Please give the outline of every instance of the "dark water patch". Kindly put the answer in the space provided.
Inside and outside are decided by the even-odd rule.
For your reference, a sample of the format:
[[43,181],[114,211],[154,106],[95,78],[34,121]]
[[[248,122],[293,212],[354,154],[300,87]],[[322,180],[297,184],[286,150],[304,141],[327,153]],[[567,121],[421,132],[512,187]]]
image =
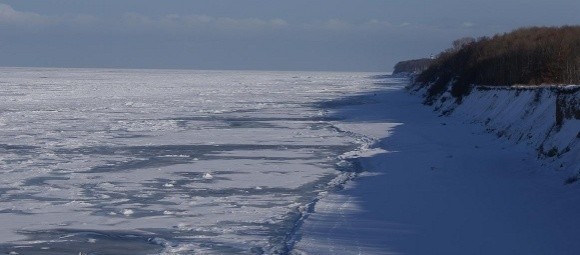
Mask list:
[[265,161],[264,164],[276,163],[277,164],[292,164],[292,162],[287,162],[294,160],[310,160],[317,159],[321,158],[317,155],[306,157],[273,157],[257,155],[253,156],[241,156],[221,155],[211,155],[204,157],[204,159],[211,160],[225,160],[223,159],[232,160],[247,160],[245,159],[254,160],[261,160]]
[[152,135],[136,134],[133,132],[126,131],[124,132],[119,132],[119,130],[114,130],[116,131],[110,131],[109,133],[113,135],[112,137],[114,138],[129,139],[140,138],[144,138],[153,137]]
[[[348,106],[363,105],[367,104],[378,103],[378,101],[367,95],[354,95],[356,96],[351,96],[339,98],[333,100],[323,101],[313,103],[313,107],[317,108],[328,109],[334,109],[343,107]],[[339,118],[335,116],[329,116],[325,118],[337,118],[337,120],[342,120],[345,118]]]
[[[173,165],[194,163],[199,160],[207,160],[240,159],[245,157],[224,155],[221,153],[235,151],[249,151],[272,150],[276,151],[295,150],[307,150],[313,153],[314,157],[323,157],[328,155],[328,152],[337,152],[342,151],[352,146],[344,145],[330,145],[326,146],[316,145],[283,145],[235,144],[227,144],[223,145],[170,145],[148,146],[113,146],[109,147],[105,146],[74,148],[76,149],[59,149],[54,152],[61,154],[65,158],[71,155],[90,155],[113,156],[124,156],[132,159],[131,160],[117,161],[110,160],[103,164],[92,168],[87,172],[94,173],[100,173],[120,171],[168,166]],[[291,160],[296,158],[272,157],[274,158],[264,157],[265,159],[274,160]],[[308,159],[312,157],[304,157],[301,159]],[[256,157],[246,157],[252,159],[256,159]]]
[[[40,147],[36,146],[22,145],[4,144],[0,144],[0,155],[6,153],[20,155],[30,155],[35,156],[40,154]],[[29,160],[27,159],[3,159],[4,163],[9,164],[18,164],[22,162]]]
[[26,151],[31,150],[38,149],[41,148],[37,146],[23,145],[4,144],[0,144],[0,150],[24,150]]
[[27,236],[28,240],[34,241],[34,244],[0,244],[0,253],[5,254],[45,255],[111,255],[159,254],[167,243],[161,242],[153,236],[146,236],[141,234],[116,232],[105,232],[81,230],[60,230],[56,230],[20,232],[20,234]]
[[43,177],[36,177],[30,178],[24,181],[23,185],[26,186],[32,186],[51,185],[45,182],[55,180],[59,181],[68,180],[71,178],[62,176],[63,177],[57,176],[47,176]]
[[282,126],[267,122],[251,121],[230,121],[226,123],[228,124],[230,128],[269,128],[284,129],[288,128]]
[[31,213],[28,211],[21,210],[9,209],[3,209],[5,210],[0,210],[0,219],[2,216],[1,214],[9,214],[26,215],[33,215],[33,213]]
[[7,196],[7,193],[11,191],[18,190],[17,188],[1,187],[0,190],[0,201],[9,200]]
[[[11,200],[16,201],[29,200],[37,202],[39,201],[41,202],[45,202],[60,203],[62,204],[70,202],[70,200],[61,198],[42,196],[45,194],[38,192],[40,193],[34,194],[24,193],[10,194],[6,194],[2,200],[6,200],[9,201]],[[33,213],[25,212],[23,213],[27,214],[31,214]]]
[[[169,118],[161,120],[184,121],[219,121],[228,123],[245,122],[283,122],[314,122],[323,121],[338,120],[336,117],[320,116],[302,117],[304,116],[296,117],[285,116],[281,117],[276,116],[270,117],[245,117],[223,116],[193,116],[189,117]],[[273,126],[279,128],[277,127],[283,128],[283,126]]]
[[[276,124],[275,119],[269,120],[262,120],[251,117],[247,118],[239,117],[217,117],[198,117],[175,118],[167,119],[175,122],[178,127],[186,129],[196,129],[205,128],[214,129],[237,128],[261,128],[284,129],[289,129],[284,125]],[[200,126],[198,121],[203,121],[212,123],[212,124]]]
[[75,155],[73,154],[88,155],[116,155],[149,156],[166,157],[169,155],[185,155],[190,156],[203,155],[209,153],[214,153],[224,151],[239,151],[272,150],[295,149],[327,149],[337,146],[329,145],[279,145],[257,144],[224,144],[202,145],[162,145],[140,146],[105,146],[83,147],[68,149],[56,149],[54,153]]

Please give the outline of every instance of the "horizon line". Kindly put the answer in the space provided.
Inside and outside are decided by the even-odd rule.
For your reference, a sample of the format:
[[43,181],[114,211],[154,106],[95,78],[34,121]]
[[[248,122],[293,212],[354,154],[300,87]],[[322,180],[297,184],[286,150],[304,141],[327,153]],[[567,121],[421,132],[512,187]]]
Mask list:
[[309,72],[332,73],[392,73],[394,70],[374,71],[352,70],[327,70],[323,69],[317,70],[284,69],[239,69],[231,68],[233,69],[223,68],[189,68],[183,67],[179,68],[175,67],[87,67],[77,66],[73,67],[65,66],[12,66],[0,65],[0,69],[24,69],[28,68],[33,69],[88,69],[115,70],[163,70],[186,71],[236,71],[259,72]]

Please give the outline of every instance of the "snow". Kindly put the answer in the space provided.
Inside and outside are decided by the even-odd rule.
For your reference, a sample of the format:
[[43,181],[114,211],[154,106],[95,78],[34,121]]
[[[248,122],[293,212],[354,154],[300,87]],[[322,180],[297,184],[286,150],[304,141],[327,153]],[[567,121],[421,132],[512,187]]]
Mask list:
[[126,216],[130,216],[134,214],[134,211],[131,209],[123,209],[122,212],[122,214]]
[[209,180],[213,179],[213,177],[210,173],[206,173],[203,175],[203,179]]
[[[407,79],[358,73],[200,71],[0,68],[0,127],[0,253],[45,254],[44,248],[55,254],[90,254],[114,250],[113,254],[536,254],[578,254],[580,246],[574,239],[580,234],[578,184],[563,185],[571,171],[556,171],[563,162],[567,170],[579,162],[577,140],[569,139],[578,129],[578,120],[566,120],[557,131],[544,121],[552,112],[553,95],[545,92],[537,105],[533,93],[498,92],[494,94],[475,93],[459,107],[446,103],[436,106],[442,110],[454,107],[450,117],[441,117],[404,90]],[[537,144],[571,149],[557,158],[538,158]],[[509,125],[511,120],[524,116],[519,126]],[[533,130],[532,139],[519,139]],[[534,110],[526,112],[520,109],[532,105]],[[504,130],[501,139],[493,133]]]
[[[540,104],[522,120],[522,114],[530,99],[524,94],[497,95],[477,93],[469,97],[448,117],[442,117],[430,107],[422,105],[420,97],[398,88],[366,95],[376,103],[338,108],[333,114],[351,121],[356,125],[342,125],[344,130],[370,137],[368,148],[381,148],[383,152],[358,158],[363,172],[339,191],[330,193],[319,200],[304,221],[293,242],[293,254],[580,254],[580,243],[576,241],[580,233],[579,222],[580,207],[579,186],[563,184],[570,172],[560,171],[544,158],[538,159],[534,141],[499,138],[474,119],[494,118],[496,128],[515,120],[524,122],[520,127],[509,127],[511,135],[526,129],[528,125],[541,124],[541,118],[550,112],[547,102]],[[397,86],[391,79],[388,86],[400,88],[407,82],[402,78]],[[541,132],[547,131],[549,123],[538,126]],[[566,132],[567,125],[577,125],[571,121],[564,125],[561,132]],[[378,129],[370,128],[363,123],[370,123]]]

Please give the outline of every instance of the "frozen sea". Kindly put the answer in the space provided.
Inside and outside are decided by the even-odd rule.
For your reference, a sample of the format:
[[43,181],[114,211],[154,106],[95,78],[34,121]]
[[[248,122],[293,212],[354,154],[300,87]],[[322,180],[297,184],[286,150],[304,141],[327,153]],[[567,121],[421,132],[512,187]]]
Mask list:
[[339,129],[342,119],[330,117],[329,112],[338,106],[368,103],[369,97],[355,97],[385,88],[385,78],[368,73],[136,70],[1,68],[0,77],[0,254],[285,254],[292,247],[294,234],[300,225],[303,212],[310,210],[318,199],[329,191],[335,190],[358,169],[352,152],[369,144],[364,137]]

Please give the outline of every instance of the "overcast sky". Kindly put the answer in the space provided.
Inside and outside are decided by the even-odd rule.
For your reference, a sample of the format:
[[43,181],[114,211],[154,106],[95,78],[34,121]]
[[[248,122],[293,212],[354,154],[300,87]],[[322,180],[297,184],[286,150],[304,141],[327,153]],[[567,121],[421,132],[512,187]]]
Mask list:
[[397,61],[413,58],[427,57],[448,47],[458,37],[491,35],[524,26],[580,25],[580,0],[444,0],[430,1],[406,0],[145,0],[0,0],[0,66],[83,67],[212,69],[275,70],[385,71],[389,71]]

